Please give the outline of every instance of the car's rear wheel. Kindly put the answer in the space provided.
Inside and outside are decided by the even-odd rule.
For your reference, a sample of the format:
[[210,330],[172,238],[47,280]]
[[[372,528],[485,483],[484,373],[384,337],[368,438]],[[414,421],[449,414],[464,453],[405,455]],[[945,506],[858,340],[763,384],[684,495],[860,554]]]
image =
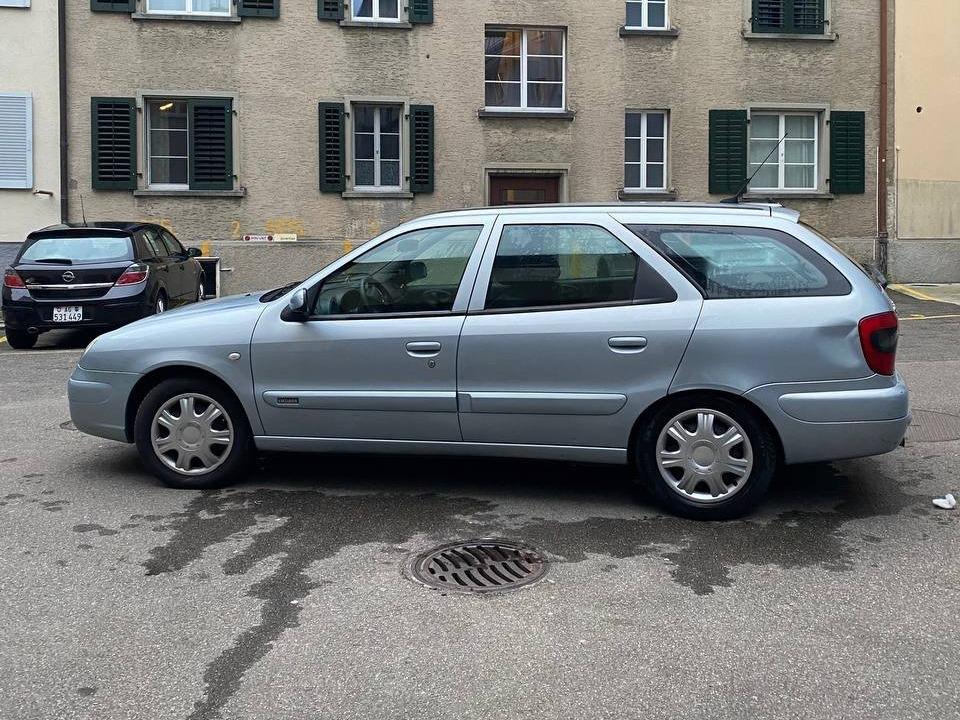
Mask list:
[[243,408],[233,395],[215,382],[199,379],[180,378],[164,380],[147,394],[137,412],[134,430],[135,441],[142,461],[163,483],[171,487],[192,489],[221,487],[241,479],[249,466],[253,453],[252,436]]
[[641,427],[636,446],[636,461],[644,482],[659,501],[676,514],[695,519],[718,520],[737,517],[751,510],[767,491],[778,464],[777,444],[770,431],[750,410],[732,400],[718,396],[683,396],[665,404]]
[[38,333],[30,333],[24,330],[10,329],[5,331],[6,340],[10,347],[16,349],[30,349],[34,347],[38,338]]
[[166,311],[167,307],[167,298],[164,292],[160,291],[158,294],[154,304],[154,314],[159,315]]

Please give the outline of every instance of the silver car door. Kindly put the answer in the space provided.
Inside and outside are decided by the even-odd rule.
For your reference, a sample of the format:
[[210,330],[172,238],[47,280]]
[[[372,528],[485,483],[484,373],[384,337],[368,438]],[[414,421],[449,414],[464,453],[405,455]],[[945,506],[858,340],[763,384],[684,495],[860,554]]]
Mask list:
[[311,317],[302,323],[282,320],[283,301],[265,312],[255,331],[251,349],[256,401],[267,436],[328,438],[460,441],[456,409],[456,362],[458,341],[470,292],[493,218],[437,222],[432,225],[393,232],[308,287]]
[[473,442],[626,448],[631,428],[643,409],[666,393],[697,320],[702,303],[701,294],[667,262],[607,214],[574,212],[562,215],[502,215],[495,226],[483,258],[461,336],[458,366],[458,399],[463,440]]

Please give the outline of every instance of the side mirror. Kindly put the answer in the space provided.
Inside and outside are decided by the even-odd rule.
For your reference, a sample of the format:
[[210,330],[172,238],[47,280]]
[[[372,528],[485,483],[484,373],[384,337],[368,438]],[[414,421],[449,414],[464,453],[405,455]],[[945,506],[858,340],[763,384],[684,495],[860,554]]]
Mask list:
[[294,293],[290,298],[287,305],[281,313],[281,319],[285,321],[294,322],[302,322],[308,319],[307,300],[307,293],[305,289],[301,288]]
[[191,258],[196,258],[202,256],[202,252],[199,248],[193,247],[189,247],[191,248],[187,248],[187,256]]

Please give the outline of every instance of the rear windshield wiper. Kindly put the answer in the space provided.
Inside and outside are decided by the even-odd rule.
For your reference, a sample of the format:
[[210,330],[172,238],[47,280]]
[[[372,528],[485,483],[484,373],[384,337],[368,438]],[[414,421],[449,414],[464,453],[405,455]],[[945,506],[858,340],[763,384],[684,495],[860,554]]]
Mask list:
[[47,263],[54,264],[63,264],[72,265],[72,260],[65,258],[39,258],[41,259],[29,260],[21,260],[21,262]]

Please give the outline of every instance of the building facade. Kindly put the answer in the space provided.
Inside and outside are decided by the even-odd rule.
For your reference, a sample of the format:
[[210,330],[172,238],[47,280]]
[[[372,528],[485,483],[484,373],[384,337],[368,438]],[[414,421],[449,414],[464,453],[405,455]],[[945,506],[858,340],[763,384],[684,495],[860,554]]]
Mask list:
[[60,172],[58,10],[57,0],[0,0],[0,243],[18,243],[32,230],[60,220]]
[[896,32],[896,72],[897,82],[896,111],[896,206],[897,242],[891,245],[891,263],[898,277],[906,281],[960,282],[960,150],[955,123],[960,111],[960,44],[951,30],[960,20],[960,4],[949,0],[913,0],[898,6]]
[[[80,220],[80,194],[88,218],[149,219],[165,224],[183,240],[221,258],[223,291],[254,288],[304,276],[329,259],[405,219],[440,209],[520,202],[643,200],[716,200],[735,195],[756,172],[744,198],[781,201],[801,211],[803,218],[862,259],[874,259],[879,191],[880,15],[876,0],[732,0],[708,5],[692,0],[600,0],[589,5],[571,0],[205,0],[92,0],[67,7],[69,95],[71,220]],[[296,235],[296,243],[243,241],[249,235]]]

